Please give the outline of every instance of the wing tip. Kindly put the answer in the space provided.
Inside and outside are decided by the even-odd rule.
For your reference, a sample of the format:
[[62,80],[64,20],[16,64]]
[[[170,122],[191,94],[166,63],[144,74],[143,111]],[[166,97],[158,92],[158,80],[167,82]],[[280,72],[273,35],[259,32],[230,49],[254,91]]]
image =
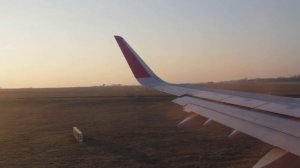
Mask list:
[[162,82],[151,70],[143,61],[138,55],[130,46],[123,37],[122,37],[118,35],[114,35],[114,37],[116,40],[128,64],[136,79],[143,85],[147,86],[151,86],[155,84],[157,85],[158,83],[161,84]]
[[122,39],[124,38],[118,35],[114,35],[114,36],[116,40],[121,39]]

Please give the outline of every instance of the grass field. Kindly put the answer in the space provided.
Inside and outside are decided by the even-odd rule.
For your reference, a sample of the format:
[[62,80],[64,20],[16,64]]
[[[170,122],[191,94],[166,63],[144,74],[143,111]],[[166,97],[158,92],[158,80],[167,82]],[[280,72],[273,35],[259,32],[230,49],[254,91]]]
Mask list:
[[[178,129],[175,125],[186,116],[181,107],[170,102],[174,97],[136,86],[116,87],[63,88],[55,89],[0,89],[0,167],[20,167],[24,168],[39,167],[189,167],[216,168],[220,167],[241,168],[251,167],[258,159],[268,151],[271,147],[253,138],[243,135],[228,140],[226,136],[230,133],[230,129],[217,124],[213,124],[193,130]],[[77,144],[72,137],[72,126],[76,126],[83,131],[85,140],[83,144]],[[299,93],[288,91],[287,95],[300,95]]]

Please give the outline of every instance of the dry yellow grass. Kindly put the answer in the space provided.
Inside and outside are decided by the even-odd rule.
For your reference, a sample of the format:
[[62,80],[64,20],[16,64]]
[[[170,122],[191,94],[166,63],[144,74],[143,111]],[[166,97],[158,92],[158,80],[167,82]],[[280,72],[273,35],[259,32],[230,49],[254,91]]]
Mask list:
[[[192,130],[179,130],[176,126],[186,115],[180,107],[170,102],[174,97],[139,87],[92,87],[88,88],[35,89],[24,89],[0,90],[0,167],[97,167],[194,167],[209,168],[226,167],[247,168],[253,164],[271,147],[247,136],[239,136],[232,140],[225,137],[231,130],[216,124]],[[76,126],[83,131],[85,139],[83,144],[75,144],[72,134],[72,126]]]

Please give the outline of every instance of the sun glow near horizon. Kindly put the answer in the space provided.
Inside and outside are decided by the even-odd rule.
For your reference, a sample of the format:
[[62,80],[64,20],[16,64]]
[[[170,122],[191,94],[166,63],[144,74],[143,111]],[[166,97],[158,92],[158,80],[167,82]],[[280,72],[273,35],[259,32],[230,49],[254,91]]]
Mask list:
[[244,0],[238,1],[210,0],[205,1],[155,0],[123,0],[101,1],[91,0],[85,1],[31,0],[25,1],[14,0],[10,1],[0,1],[1,24],[0,39],[0,86],[4,88],[41,87],[97,86],[103,84],[137,84],[113,36],[122,35],[158,76],[168,81],[176,83],[196,83],[210,81],[220,81],[245,78],[254,78],[288,76],[300,74],[300,49],[298,45],[300,41],[300,2],[292,0],[286,1],[248,1]]

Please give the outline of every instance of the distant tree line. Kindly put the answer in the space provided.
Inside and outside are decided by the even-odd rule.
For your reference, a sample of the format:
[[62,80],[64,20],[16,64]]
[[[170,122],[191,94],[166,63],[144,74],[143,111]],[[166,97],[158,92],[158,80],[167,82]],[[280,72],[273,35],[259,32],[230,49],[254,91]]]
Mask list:
[[229,82],[300,82],[300,75],[295,75],[293,76],[285,77],[269,78],[262,78],[248,79],[246,78],[238,80],[228,81]]

